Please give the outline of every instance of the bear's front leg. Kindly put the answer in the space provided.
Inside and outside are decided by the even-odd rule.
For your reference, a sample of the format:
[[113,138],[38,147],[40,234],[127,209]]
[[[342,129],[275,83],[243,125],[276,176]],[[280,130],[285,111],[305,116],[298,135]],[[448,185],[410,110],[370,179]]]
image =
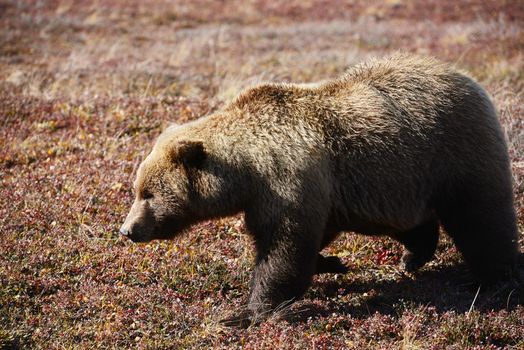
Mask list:
[[303,206],[294,210],[286,209],[271,212],[281,214],[277,216],[267,215],[261,215],[259,210],[255,219],[246,212],[246,223],[250,232],[254,235],[257,253],[255,266],[252,276],[247,308],[252,314],[252,321],[259,322],[267,318],[271,312],[279,310],[300,298],[311,284],[312,277],[317,271],[317,261],[319,254],[320,244],[325,227],[325,221],[323,213],[319,210],[310,211],[314,208],[326,208],[319,205],[317,206],[303,204]]
[[248,231],[253,236],[256,249],[256,260],[251,280],[247,308],[239,317],[242,321],[238,325],[245,326],[247,316],[251,324],[260,322],[267,318],[271,312],[278,311],[300,298],[311,284],[312,277],[317,271],[317,261],[330,211],[329,186],[325,186],[325,182],[317,181],[327,176],[320,171],[326,167],[315,167],[304,173],[300,171],[295,175],[280,179],[292,183],[271,183],[272,187],[259,189],[253,201],[245,212],[245,220]]
[[263,321],[273,312],[281,309],[300,298],[311,284],[312,276],[316,273],[321,239],[323,230],[322,220],[313,220],[314,215],[300,215],[295,212],[292,216],[288,211],[287,215],[262,221],[260,215],[255,216],[256,221],[246,213],[246,223],[255,240],[255,244],[257,252],[255,264],[251,280],[247,308],[234,317],[221,321],[224,325],[245,327]]
[[281,242],[276,247],[266,254],[257,258],[257,262],[253,272],[248,303],[248,309],[252,314],[252,320],[256,323],[267,318],[271,312],[284,308],[302,296],[310,285],[312,278],[316,271],[316,261],[318,254],[317,248],[313,242],[298,242],[291,239],[286,242]]
[[277,245],[266,254],[259,254],[252,275],[247,308],[234,316],[220,321],[225,326],[245,328],[253,324],[257,324],[268,318],[272,312],[281,310],[302,296],[311,283],[312,276],[316,273],[317,248],[310,242],[295,242],[290,239]]

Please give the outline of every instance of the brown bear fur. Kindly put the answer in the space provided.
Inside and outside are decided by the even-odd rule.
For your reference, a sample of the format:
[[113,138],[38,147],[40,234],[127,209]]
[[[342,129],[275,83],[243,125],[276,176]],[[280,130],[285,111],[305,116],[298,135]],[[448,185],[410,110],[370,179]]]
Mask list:
[[484,90],[470,77],[435,59],[406,55],[395,56],[355,66],[340,78],[316,84],[265,84],[247,90],[223,110],[182,126],[169,128],[160,136],[151,153],[140,166],[135,185],[136,199],[121,232],[138,241],[172,237],[191,224],[202,220],[244,212],[247,227],[254,239],[257,251],[248,304],[252,317],[260,317],[277,306],[302,296],[315,273],[346,271],[336,257],[324,257],[318,253],[342,231],[353,231],[371,235],[386,234],[398,240],[406,246],[403,261],[405,269],[415,270],[432,258],[438,241],[439,223],[444,227],[479,280],[488,281],[513,273],[517,252],[517,234],[508,151],[493,105]]

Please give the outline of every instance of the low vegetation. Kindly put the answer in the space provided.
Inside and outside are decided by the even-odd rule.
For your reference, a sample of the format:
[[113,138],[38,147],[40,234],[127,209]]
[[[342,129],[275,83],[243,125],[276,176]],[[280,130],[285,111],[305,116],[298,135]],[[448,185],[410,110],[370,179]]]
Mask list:
[[241,89],[260,81],[309,82],[334,77],[356,62],[397,50],[434,55],[470,71],[492,95],[508,140],[513,171],[521,250],[524,246],[524,9],[520,1],[382,1],[256,0],[243,3],[196,1],[25,1],[0,0],[0,349],[111,348],[203,348],[363,349],[392,348],[415,349],[524,349],[524,310],[522,292],[507,286],[474,287],[452,243],[443,232],[436,259],[414,276],[403,273],[397,267],[402,248],[390,239],[344,234],[327,251],[340,257],[350,268],[350,274],[318,276],[303,300],[261,325],[244,330],[223,327],[217,322],[245,303],[253,255],[252,246],[241,216],[199,224],[178,240],[136,245],[118,236],[118,229],[132,201],[131,185],[136,168],[161,130],[172,122],[183,123],[219,109]]

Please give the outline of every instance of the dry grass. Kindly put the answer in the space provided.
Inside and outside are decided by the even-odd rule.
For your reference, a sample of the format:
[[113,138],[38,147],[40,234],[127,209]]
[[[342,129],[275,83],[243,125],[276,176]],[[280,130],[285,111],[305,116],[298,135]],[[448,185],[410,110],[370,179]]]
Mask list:
[[290,307],[292,317],[273,318],[259,326],[243,330],[223,328],[216,321],[243,305],[253,253],[240,217],[202,223],[178,241],[135,245],[118,237],[117,230],[131,202],[130,185],[138,163],[149,150],[152,141],[168,123],[189,121],[217,109],[244,87],[259,81],[313,81],[334,77],[354,62],[400,50],[435,55],[471,71],[492,94],[508,139],[513,166],[521,248],[524,229],[524,8],[519,1],[348,1],[250,1],[246,2],[168,1],[0,1],[0,349],[25,348],[253,348],[401,348],[405,349],[524,348],[524,312],[518,292],[506,288],[471,288],[457,252],[444,234],[435,260],[414,277],[396,269],[401,248],[391,240],[345,234],[328,249],[351,267],[350,274],[318,277],[304,299]]

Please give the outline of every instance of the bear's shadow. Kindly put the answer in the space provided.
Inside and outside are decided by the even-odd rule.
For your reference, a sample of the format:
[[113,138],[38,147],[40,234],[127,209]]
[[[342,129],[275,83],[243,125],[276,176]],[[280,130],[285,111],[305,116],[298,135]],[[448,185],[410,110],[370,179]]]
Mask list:
[[[381,280],[375,279],[363,281],[357,279],[351,282],[334,280],[314,283],[314,291],[290,310],[283,318],[292,323],[301,323],[312,317],[328,316],[334,313],[350,315],[355,318],[364,319],[376,313],[385,314],[395,317],[399,316],[403,308],[432,307],[438,312],[454,311],[460,313],[476,310],[481,313],[506,309],[510,310],[524,303],[524,286],[522,280],[519,286],[516,282],[501,283],[489,286],[480,286],[473,282],[464,264],[450,266],[438,267],[424,269],[413,276],[405,275],[399,279],[391,280]],[[342,301],[322,303],[319,305],[310,299],[318,299],[331,300],[353,294],[362,296],[359,303],[346,303]],[[520,254],[518,264],[521,276],[524,276],[524,254]]]

